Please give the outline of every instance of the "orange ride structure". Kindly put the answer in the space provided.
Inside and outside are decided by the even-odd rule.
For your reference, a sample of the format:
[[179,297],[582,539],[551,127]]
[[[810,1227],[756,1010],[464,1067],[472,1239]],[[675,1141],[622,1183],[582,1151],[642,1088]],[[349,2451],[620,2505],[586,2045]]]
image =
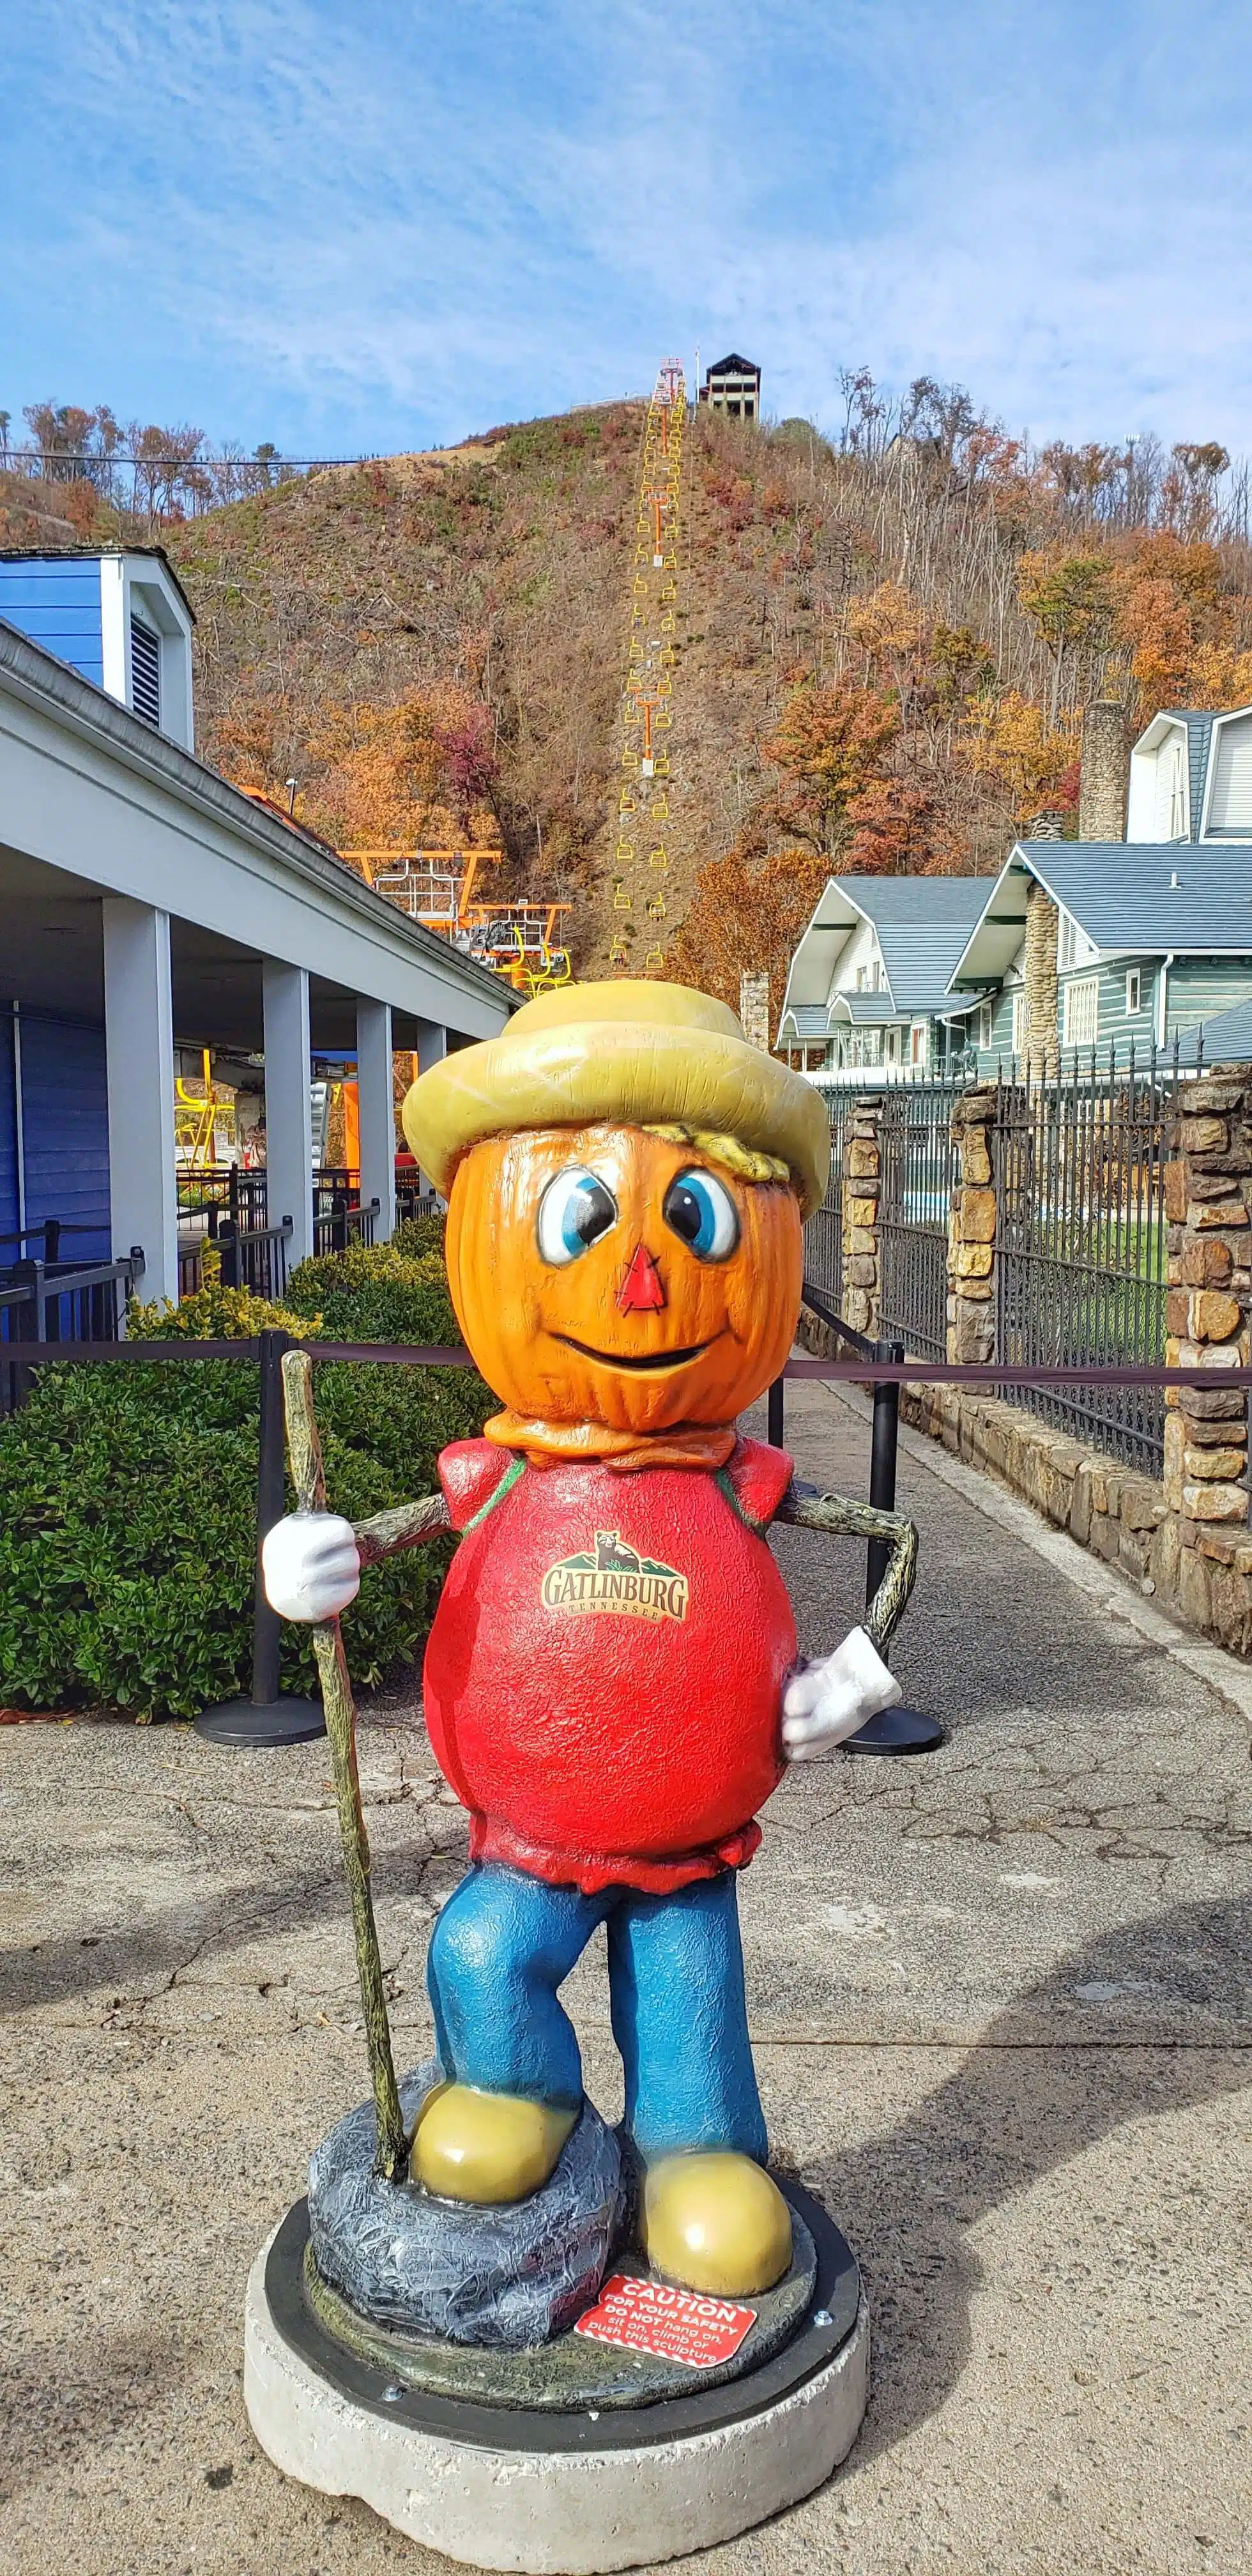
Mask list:
[[375,890],[407,914],[460,947],[529,998],[570,980],[570,958],[563,936],[564,917],[572,907],[564,901],[525,899],[486,901],[478,891],[481,870],[499,864],[503,852],[497,849],[403,851],[349,848],[339,854],[358,868]]
[[640,456],[635,544],[629,591],[625,678],[620,703],[620,772],[608,969],[663,976],[667,970],[667,880],[671,863],[667,843],[675,675],[680,531],[683,505],[683,460],[687,410],[683,371],[677,361],[664,361],[647,408]]

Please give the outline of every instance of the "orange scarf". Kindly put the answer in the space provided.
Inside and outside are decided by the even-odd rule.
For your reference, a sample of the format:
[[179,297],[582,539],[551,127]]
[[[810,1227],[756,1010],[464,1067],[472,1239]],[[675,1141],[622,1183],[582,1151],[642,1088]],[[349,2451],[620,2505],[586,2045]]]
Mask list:
[[714,1471],[724,1465],[736,1447],[737,1433],[733,1426],[680,1425],[654,1434],[640,1434],[589,1421],[555,1423],[539,1418],[524,1418],[509,1408],[485,1422],[483,1435],[500,1446],[523,1451],[529,1464],[542,1470],[561,1463],[602,1461],[617,1472],[629,1473],[649,1468],[687,1468]]

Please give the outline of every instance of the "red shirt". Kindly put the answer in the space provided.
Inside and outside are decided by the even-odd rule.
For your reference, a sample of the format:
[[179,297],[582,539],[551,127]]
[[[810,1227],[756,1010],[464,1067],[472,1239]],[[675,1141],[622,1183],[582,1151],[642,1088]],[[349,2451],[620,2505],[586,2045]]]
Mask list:
[[538,1472],[486,1441],[455,1443],[440,1455],[439,1476],[461,1543],[445,1583],[425,1655],[425,1715],[438,1764],[471,1815],[471,1857],[507,1862],[543,1879],[592,1892],[614,1883],[659,1893],[748,1860],[761,1838],[753,1816],[781,1779],[780,1700],[798,1649],[788,1594],[763,1534],[792,1478],[786,1454],[743,1439],[723,1471],[654,1468],[623,1475],[600,1463],[555,1464]]

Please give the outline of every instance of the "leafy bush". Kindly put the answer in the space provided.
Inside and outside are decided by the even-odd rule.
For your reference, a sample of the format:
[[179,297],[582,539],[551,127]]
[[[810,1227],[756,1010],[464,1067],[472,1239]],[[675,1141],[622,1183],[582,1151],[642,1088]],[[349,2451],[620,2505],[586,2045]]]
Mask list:
[[306,1339],[316,1336],[319,1319],[272,1303],[246,1289],[222,1287],[218,1264],[209,1267],[210,1247],[205,1247],[205,1268],[208,1273],[201,1288],[177,1306],[169,1300],[145,1304],[132,1301],[128,1309],[127,1332],[132,1339],[252,1339],[267,1329],[284,1329],[295,1338]]
[[323,1337],[333,1340],[359,1339],[458,1347],[462,1337],[450,1302],[443,1259],[438,1249],[414,1257],[388,1244],[376,1247],[353,1246],[343,1253],[304,1260],[291,1274],[286,1293],[287,1304],[298,1315],[320,1322]]
[[433,1252],[443,1256],[446,1224],[446,1214],[441,1210],[429,1210],[418,1216],[403,1219],[396,1226],[391,1239],[390,1249],[409,1257],[420,1258]]
[[[0,1427],[0,1700],[40,1708],[93,1698],[147,1716],[189,1716],[250,1686],[259,1374],[252,1361],[186,1361],[42,1368],[25,1410]],[[476,1435],[495,1401],[473,1371],[359,1364],[319,1366],[314,1395],[332,1506],[355,1520],[433,1489],[435,1453],[450,1440]],[[326,1337],[450,1343],[459,1340],[437,1256],[409,1258],[384,1247],[305,1264],[293,1276],[287,1309],[213,1283],[177,1310],[132,1309],[132,1332],[147,1337],[246,1338],[270,1326],[315,1339],[319,1314]],[[354,1680],[369,1687],[416,1652],[432,1614],[449,1549],[439,1542],[370,1571],[343,1625]],[[307,1631],[282,1628],[282,1687],[307,1690],[315,1670]]]

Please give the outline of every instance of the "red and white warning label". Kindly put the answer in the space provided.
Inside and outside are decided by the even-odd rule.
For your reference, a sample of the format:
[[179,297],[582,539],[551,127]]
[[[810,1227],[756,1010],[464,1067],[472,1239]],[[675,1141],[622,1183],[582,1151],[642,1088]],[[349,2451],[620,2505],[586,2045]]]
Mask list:
[[616,2274],[602,2285],[598,2303],[576,2322],[575,2333],[626,2349],[653,2354],[703,2370],[729,2360],[738,2350],[755,2322],[755,2311],[746,2306],[681,2290],[649,2279]]

